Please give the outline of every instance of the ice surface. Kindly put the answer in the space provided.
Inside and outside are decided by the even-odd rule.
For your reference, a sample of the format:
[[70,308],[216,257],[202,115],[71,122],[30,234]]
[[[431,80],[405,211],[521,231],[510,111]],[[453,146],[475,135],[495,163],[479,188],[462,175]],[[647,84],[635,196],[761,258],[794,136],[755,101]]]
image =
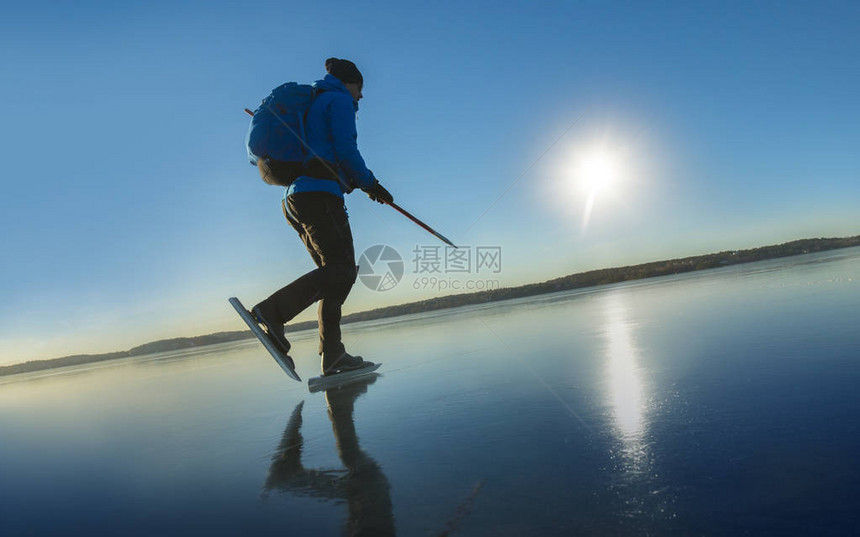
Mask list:
[[[377,535],[634,535],[848,534],[859,526],[855,500],[860,492],[860,412],[859,249],[851,249],[398,319],[344,327],[347,349],[384,365],[380,376],[337,392],[308,394],[304,385],[288,380],[256,340],[213,347],[206,352],[128,361],[71,374],[18,378],[0,385],[0,518],[4,535],[64,533],[249,535],[275,531],[291,535],[346,535],[365,529]],[[312,375],[319,367],[314,338],[296,338],[291,354],[301,375]]]

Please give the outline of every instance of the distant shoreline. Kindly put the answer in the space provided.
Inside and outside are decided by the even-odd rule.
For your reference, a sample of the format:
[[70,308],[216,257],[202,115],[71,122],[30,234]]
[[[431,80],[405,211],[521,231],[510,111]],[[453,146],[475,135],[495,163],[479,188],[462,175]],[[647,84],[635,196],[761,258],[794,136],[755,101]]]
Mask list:
[[[782,244],[744,250],[729,251],[622,267],[594,270],[570,275],[538,283],[478,292],[452,295],[365,311],[343,316],[344,324],[452,308],[461,306],[486,303],[622,282],[690,272],[725,266],[860,246],[860,236],[842,238],[822,238],[797,240]],[[101,354],[83,354],[51,359],[31,361],[0,367],[0,377],[58,368],[199,347],[254,338],[250,331],[229,331],[194,337],[175,338],[151,342],[128,350]],[[286,326],[292,332],[316,327],[317,321],[306,321]]]

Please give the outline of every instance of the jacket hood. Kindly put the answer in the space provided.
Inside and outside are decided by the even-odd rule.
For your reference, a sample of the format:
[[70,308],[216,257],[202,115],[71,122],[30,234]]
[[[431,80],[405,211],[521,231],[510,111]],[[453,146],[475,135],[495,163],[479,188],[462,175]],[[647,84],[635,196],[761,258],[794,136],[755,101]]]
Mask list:
[[[318,80],[311,85],[316,89],[326,91],[331,91],[344,93],[351,98],[353,98],[349,91],[339,79],[328,73],[322,80]],[[358,109],[358,103],[354,101],[356,112]]]

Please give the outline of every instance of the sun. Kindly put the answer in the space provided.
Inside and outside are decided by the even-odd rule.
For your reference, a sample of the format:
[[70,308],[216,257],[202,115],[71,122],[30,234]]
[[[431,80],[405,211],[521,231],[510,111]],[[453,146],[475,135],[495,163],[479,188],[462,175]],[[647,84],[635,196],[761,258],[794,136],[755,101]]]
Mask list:
[[580,157],[576,163],[574,172],[575,180],[581,189],[585,190],[590,195],[596,195],[604,193],[612,193],[620,179],[622,174],[620,162],[618,158],[607,150],[602,148],[590,152]]
[[628,173],[624,165],[625,161],[620,154],[604,145],[600,145],[585,150],[578,154],[573,162],[570,184],[571,190],[575,191],[576,198],[585,200],[582,224],[583,232],[588,226],[597,198],[617,198]]

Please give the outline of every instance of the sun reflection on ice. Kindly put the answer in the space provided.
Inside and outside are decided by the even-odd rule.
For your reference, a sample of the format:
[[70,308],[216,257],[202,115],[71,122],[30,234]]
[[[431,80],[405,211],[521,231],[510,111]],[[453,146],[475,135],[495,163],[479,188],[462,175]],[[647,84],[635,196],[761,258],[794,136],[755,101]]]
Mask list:
[[645,471],[649,457],[645,437],[647,430],[646,398],[645,389],[641,375],[639,350],[636,346],[634,330],[636,326],[629,319],[628,311],[622,293],[612,293],[607,295],[604,306],[605,321],[603,335],[606,341],[607,377],[607,396],[612,415],[615,434],[622,445],[622,451],[625,462],[633,471]]

